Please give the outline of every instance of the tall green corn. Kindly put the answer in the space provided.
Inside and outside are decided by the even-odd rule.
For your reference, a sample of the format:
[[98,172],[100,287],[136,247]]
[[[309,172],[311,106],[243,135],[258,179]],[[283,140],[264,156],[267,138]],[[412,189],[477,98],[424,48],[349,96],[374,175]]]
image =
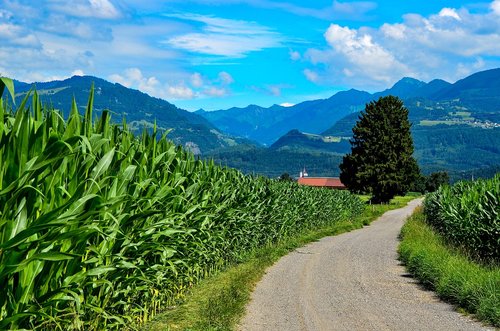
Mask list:
[[427,196],[425,202],[425,212],[427,221],[453,244],[462,247],[474,257],[497,263],[500,263],[500,173],[490,180],[479,180],[472,182],[460,182],[451,187],[443,187],[434,193]]
[[[238,260],[250,250],[303,230],[349,218],[362,210],[363,204],[350,193],[316,189],[245,176],[236,170],[217,167],[212,163],[197,160],[154,130],[135,136],[127,130],[125,120],[122,126],[111,124],[110,112],[104,111],[96,122],[92,122],[93,92],[82,117],[74,100],[67,120],[59,112],[44,108],[36,92],[22,100],[15,111],[5,102],[0,103],[0,262],[0,329],[95,330],[131,328],[149,319],[163,307],[173,304],[198,280],[224,265]],[[1,79],[0,88],[11,87],[9,80]]]

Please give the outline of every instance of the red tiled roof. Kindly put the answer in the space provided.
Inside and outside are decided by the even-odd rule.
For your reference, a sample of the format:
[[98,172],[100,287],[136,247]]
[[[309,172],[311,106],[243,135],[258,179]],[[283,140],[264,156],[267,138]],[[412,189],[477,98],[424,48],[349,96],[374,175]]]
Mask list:
[[344,189],[345,185],[341,182],[339,178],[321,177],[302,177],[298,179],[298,184],[310,186],[323,187],[337,188],[341,188]]

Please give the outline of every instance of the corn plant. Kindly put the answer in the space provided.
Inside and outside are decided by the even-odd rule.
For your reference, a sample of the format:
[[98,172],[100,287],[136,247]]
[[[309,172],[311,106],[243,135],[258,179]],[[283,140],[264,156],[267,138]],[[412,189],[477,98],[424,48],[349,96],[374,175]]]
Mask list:
[[[0,297],[0,329],[83,330],[98,330],[132,328],[148,320],[161,309],[176,303],[193,284],[226,264],[237,261],[248,251],[307,229],[347,219],[361,212],[363,205],[360,200],[346,192],[320,190],[246,176],[236,170],[218,167],[211,162],[200,161],[171,142],[155,128],[135,136],[128,129],[124,119],[121,125],[112,124],[109,111],[104,111],[93,121],[93,87],[84,114],[80,114],[74,100],[68,118],[64,119],[61,112],[43,106],[37,93],[28,94],[15,108],[6,100],[0,102],[0,282],[2,290]],[[0,81],[0,93],[6,87],[14,98],[12,82],[2,77]]]
[[434,193],[427,196],[425,202],[425,211],[427,221],[453,244],[462,247],[474,257],[498,263],[500,262],[500,173],[490,180],[479,180],[472,182],[460,182],[451,187],[443,187]]

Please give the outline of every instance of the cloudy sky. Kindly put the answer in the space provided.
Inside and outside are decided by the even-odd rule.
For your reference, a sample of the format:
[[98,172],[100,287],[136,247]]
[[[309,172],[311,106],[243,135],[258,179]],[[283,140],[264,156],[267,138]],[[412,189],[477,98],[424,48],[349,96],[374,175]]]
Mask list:
[[203,108],[209,110],[254,104],[269,106],[273,104],[294,104],[308,99],[329,97],[337,91],[351,88],[378,91],[389,87],[402,77],[408,76],[428,81],[437,77],[453,82],[474,72],[500,66],[500,1],[462,0],[407,1],[255,0],[178,0],[156,1],[130,0],[41,0],[36,2],[25,0],[0,0],[0,74],[27,82],[62,79],[75,75],[94,75],[160,97],[188,110]]

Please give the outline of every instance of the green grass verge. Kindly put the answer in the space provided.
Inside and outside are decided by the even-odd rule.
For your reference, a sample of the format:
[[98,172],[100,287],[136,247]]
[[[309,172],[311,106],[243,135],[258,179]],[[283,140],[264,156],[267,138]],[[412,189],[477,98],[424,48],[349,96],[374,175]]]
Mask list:
[[299,236],[285,239],[274,245],[262,248],[250,253],[242,263],[229,267],[215,275],[203,280],[192,289],[179,305],[158,315],[143,327],[144,330],[234,330],[245,311],[245,306],[250,299],[251,291],[264,274],[266,269],[289,252],[310,242],[318,240],[324,237],[338,234],[360,228],[368,224],[387,211],[405,206],[414,196],[394,198],[390,204],[380,205],[368,205],[362,215],[353,220],[340,222],[331,226],[304,233]]
[[500,328],[500,266],[489,266],[481,265],[471,260],[463,253],[445,244],[444,239],[434,231],[425,221],[423,211],[419,210],[410,218],[401,231],[402,240],[399,249],[400,258],[406,265],[408,270],[427,287],[436,291],[440,297],[456,305],[460,310],[474,315],[481,320]]

